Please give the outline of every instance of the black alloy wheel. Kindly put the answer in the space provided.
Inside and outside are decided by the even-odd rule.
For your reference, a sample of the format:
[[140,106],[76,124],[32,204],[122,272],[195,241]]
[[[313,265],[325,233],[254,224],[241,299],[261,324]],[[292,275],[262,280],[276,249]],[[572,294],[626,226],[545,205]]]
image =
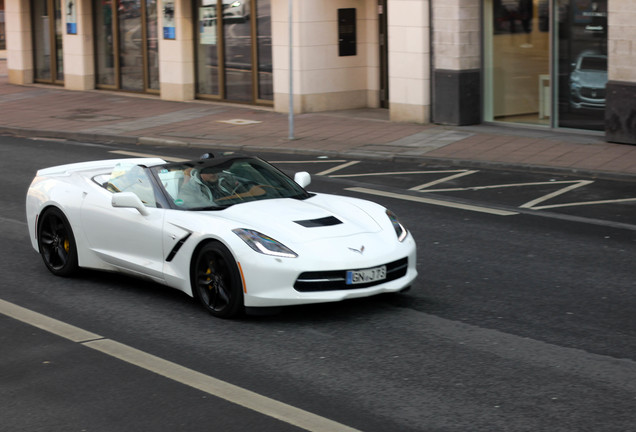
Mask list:
[[222,244],[218,242],[211,242],[204,245],[199,251],[193,268],[192,281],[192,286],[194,293],[206,310],[216,317],[225,318],[231,318],[236,316],[244,310],[243,286],[237,264],[229,250]]
[[50,208],[41,214],[38,229],[38,244],[40,253],[47,268],[54,274],[58,276],[69,276],[76,272],[78,268],[78,260],[76,244],[70,224],[62,212],[56,208]]

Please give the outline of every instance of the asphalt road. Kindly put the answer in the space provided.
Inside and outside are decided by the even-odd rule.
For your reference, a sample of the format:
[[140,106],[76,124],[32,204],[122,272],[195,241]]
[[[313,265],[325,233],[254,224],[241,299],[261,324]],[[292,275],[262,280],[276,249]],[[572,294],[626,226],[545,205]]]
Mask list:
[[[400,295],[286,309],[277,315],[229,321],[212,318],[190,298],[172,289],[122,276],[86,271],[71,280],[51,276],[28,241],[23,198],[36,169],[62,163],[115,157],[113,149],[194,158],[201,150],[142,147],[128,148],[0,137],[4,202],[0,210],[1,268],[0,309],[14,304],[100,336],[93,340],[70,341],[0,313],[0,431],[115,430],[191,431],[302,430],[289,419],[311,416],[328,430],[403,431],[585,431],[622,431],[634,429],[636,401],[636,234],[633,202],[608,204],[613,211],[570,207],[565,212],[519,208],[555,190],[477,196],[464,191],[426,193],[410,190],[452,173],[377,176],[335,177],[355,173],[465,169],[461,167],[421,167],[363,161],[345,167],[350,161],[306,161],[301,157],[267,155],[279,161],[284,170],[307,170],[314,174],[310,190],[370,198],[394,210],[417,239],[420,278],[410,291]],[[249,408],[228,401],[224,393],[207,392],[183,383],[190,370],[202,381],[211,377],[270,399]],[[172,363],[164,376],[150,371],[143,361],[126,362],[94,348],[106,340],[117,343]],[[450,180],[454,189],[506,183],[497,176],[509,176],[512,182],[540,183],[531,173],[480,172]],[[628,199],[634,185],[622,183],[595,184],[577,188],[577,199]],[[280,420],[266,408],[272,399],[302,411]],[[406,200],[402,195],[433,198],[443,203]],[[512,214],[505,216],[475,209],[504,210]],[[475,206],[469,210],[455,207],[466,202]],[[567,202],[565,193],[553,198]],[[385,193],[370,196],[368,190]]]

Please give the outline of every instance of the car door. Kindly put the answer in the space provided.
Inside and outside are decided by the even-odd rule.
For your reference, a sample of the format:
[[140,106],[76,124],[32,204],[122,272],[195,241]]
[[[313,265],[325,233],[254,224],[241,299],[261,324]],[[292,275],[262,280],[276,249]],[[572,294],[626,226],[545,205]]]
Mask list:
[[[158,281],[163,281],[163,230],[165,210],[157,207],[152,195],[153,185],[147,172],[140,167],[136,167],[140,169],[129,169],[128,175],[134,177],[130,183],[136,186],[124,190],[135,193],[145,204],[145,215],[135,208],[112,207],[112,194],[118,192],[110,192],[106,189],[90,193],[84,198],[81,215],[83,232],[89,247],[97,256],[107,263],[129,272],[149,276]],[[125,182],[120,181],[115,189],[114,180],[110,191],[124,189]],[[145,192],[141,187],[146,188]]]

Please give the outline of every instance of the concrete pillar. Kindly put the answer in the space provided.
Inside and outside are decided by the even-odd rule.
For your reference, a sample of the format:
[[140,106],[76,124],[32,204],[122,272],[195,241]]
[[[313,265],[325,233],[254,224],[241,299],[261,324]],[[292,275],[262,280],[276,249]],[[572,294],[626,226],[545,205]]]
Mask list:
[[[66,17],[63,13],[64,27],[63,44],[64,76],[64,82],[65,88],[73,90],[89,90],[95,88],[95,60],[94,56],[92,6],[92,0],[73,0],[77,9],[77,34],[67,34],[66,27]],[[64,0],[63,11],[69,0]]]
[[606,140],[614,142],[632,144],[636,144],[636,3],[632,0],[608,0],[608,81],[606,89],[606,108],[605,112],[606,128]]
[[461,125],[477,124],[481,122],[481,4],[482,0],[432,0],[433,53],[433,62],[434,68],[433,85],[434,101],[433,122],[442,124]]
[[19,85],[33,83],[34,76],[33,51],[33,46],[31,32],[30,2],[21,0],[6,0],[5,5],[5,28],[6,34],[8,78],[10,83]]
[[[293,9],[294,111],[298,113],[331,110],[379,106],[379,60],[377,7],[376,0],[293,0]],[[289,112],[289,17],[288,0],[272,0],[273,75],[274,79],[274,109],[279,112]],[[355,9],[356,19],[356,54],[341,56],[339,52],[338,21],[338,9]]]
[[191,100],[195,98],[195,85],[194,38],[193,25],[196,25],[197,17],[190,0],[175,0],[175,26],[176,36],[174,40],[165,39],[163,29],[164,24],[163,9],[164,2],[160,0],[158,21],[159,29],[159,65],[160,95],[161,99],[179,101]]
[[430,71],[430,35],[429,0],[388,0],[389,75],[389,100],[390,117],[391,121],[406,122],[429,123],[431,105],[430,84],[431,80]]

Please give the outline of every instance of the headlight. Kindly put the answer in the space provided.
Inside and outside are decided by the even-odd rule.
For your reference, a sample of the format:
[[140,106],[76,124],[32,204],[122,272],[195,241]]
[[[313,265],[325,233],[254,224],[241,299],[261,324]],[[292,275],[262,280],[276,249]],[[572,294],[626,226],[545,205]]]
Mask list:
[[255,251],[263,254],[277,257],[294,258],[298,256],[295,252],[276,240],[257,231],[246,229],[234,229],[233,232],[237,235],[251,248]]
[[234,7],[238,7],[242,4],[241,3],[240,1],[236,1],[234,2],[229,6]]
[[402,242],[406,237],[408,233],[408,232],[405,227],[401,224],[394,213],[387,209],[386,213],[390,220],[398,238],[398,241]]

